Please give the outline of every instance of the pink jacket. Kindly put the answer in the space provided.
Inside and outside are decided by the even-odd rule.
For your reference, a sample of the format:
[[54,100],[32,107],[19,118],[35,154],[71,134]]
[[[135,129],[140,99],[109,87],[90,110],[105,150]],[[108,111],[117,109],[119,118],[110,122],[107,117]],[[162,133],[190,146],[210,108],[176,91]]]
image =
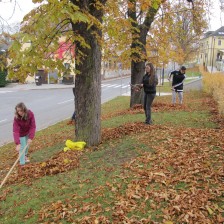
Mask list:
[[35,135],[36,128],[35,119],[34,115],[32,111],[28,110],[28,118],[29,119],[25,120],[18,118],[18,120],[15,116],[14,120],[13,125],[13,133],[14,141],[16,145],[20,144],[20,137],[28,136],[29,139],[33,139]]

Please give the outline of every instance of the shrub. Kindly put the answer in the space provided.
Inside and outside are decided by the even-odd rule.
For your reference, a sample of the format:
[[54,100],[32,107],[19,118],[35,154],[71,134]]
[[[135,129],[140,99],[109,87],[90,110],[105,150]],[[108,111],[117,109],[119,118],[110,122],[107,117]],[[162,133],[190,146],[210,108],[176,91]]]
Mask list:
[[4,71],[0,71],[0,87],[5,87],[7,83],[6,79],[7,73],[5,70]]
[[217,101],[220,114],[224,115],[224,91],[223,93],[224,87],[224,73],[219,72],[215,73],[211,73],[204,71],[201,67],[200,70],[203,76],[203,87],[204,91],[212,95],[213,95],[214,99]]

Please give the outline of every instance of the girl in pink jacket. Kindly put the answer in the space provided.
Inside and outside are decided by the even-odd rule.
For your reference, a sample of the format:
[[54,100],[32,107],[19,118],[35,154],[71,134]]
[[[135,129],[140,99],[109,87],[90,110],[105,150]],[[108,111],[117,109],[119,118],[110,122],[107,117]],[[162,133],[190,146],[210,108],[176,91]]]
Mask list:
[[25,151],[21,156],[21,154],[23,150],[27,144],[30,145],[35,135],[36,128],[35,119],[33,112],[30,110],[28,110],[24,103],[21,102],[16,105],[15,110],[15,115],[13,125],[13,133],[14,141],[16,145],[16,149],[20,154],[20,165],[24,165],[27,162],[29,162],[28,153],[28,146]]

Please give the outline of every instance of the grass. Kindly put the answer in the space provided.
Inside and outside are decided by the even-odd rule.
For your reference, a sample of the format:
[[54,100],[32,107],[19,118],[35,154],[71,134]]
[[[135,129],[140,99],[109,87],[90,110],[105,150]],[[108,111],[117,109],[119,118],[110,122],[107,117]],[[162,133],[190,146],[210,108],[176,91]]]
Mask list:
[[[156,97],[155,104],[161,107],[153,107],[154,126],[143,126],[144,115],[141,111],[132,114],[128,110],[130,97],[119,97],[102,105],[102,128],[118,129],[124,127],[127,132],[131,130],[128,125],[132,122],[137,131],[103,142],[97,148],[85,150],[79,157],[79,166],[62,173],[38,178],[33,178],[28,182],[16,179],[14,183],[6,185],[0,193],[0,223],[4,224],[23,223],[148,223],[163,223],[167,221],[174,223],[192,223],[196,220],[200,223],[218,223],[218,219],[223,216],[223,195],[221,194],[222,184],[220,173],[223,162],[222,128],[215,121],[214,116],[210,110],[210,97],[202,93],[196,92],[185,93],[185,106],[173,108],[170,104],[170,96]],[[64,121],[37,133],[31,149],[32,164],[37,167],[43,162],[58,154],[63,149],[65,140],[73,137],[74,127],[67,125]],[[5,152],[0,155],[2,167],[7,167],[14,161],[14,157],[9,157],[11,144],[0,148],[1,152]],[[189,217],[187,222],[184,215],[188,212],[195,214],[194,218]],[[23,180],[37,173],[33,169]],[[209,206],[213,213],[207,211]]]

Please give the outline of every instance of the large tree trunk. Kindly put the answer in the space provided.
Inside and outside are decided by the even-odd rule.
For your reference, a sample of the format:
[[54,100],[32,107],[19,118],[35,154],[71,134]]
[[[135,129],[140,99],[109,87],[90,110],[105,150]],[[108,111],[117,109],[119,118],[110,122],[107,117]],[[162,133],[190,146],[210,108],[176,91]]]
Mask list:
[[94,145],[98,145],[101,141],[101,51],[100,47],[97,42],[93,37],[88,37],[91,38],[90,43],[91,48],[86,52],[87,55],[85,59],[81,64],[77,65],[77,69],[82,73],[76,75],[75,86],[75,102],[76,114],[75,133],[77,141],[85,141],[90,146]]
[[[87,142],[87,145],[90,146],[98,145],[101,141],[101,50],[100,41],[99,41],[102,36],[101,28],[95,25],[89,26],[89,24],[79,22],[81,23],[71,25],[75,35],[77,34],[81,35],[89,46],[89,48],[83,47],[78,44],[76,45],[77,57],[79,57],[80,51],[85,55],[81,62],[76,64],[76,68],[78,72],[76,76],[75,83],[75,107],[76,111],[75,134],[75,139],[78,141],[83,141]],[[102,22],[103,10],[102,8],[98,8],[97,4],[94,4],[95,0],[72,0],[73,3],[79,6],[82,10],[86,10],[99,21]],[[99,1],[103,4],[105,4],[106,0]]]

